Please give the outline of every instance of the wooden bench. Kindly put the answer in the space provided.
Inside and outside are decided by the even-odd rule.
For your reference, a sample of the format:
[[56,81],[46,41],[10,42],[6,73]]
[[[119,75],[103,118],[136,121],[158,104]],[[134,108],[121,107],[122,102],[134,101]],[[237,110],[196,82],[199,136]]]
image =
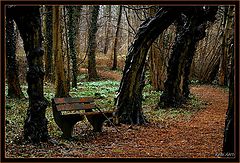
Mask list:
[[[56,123],[63,133],[63,137],[66,138],[71,138],[74,126],[77,122],[83,120],[85,115],[86,117],[93,127],[93,131],[97,132],[101,132],[102,130],[103,122],[108,118],[112,117],[113,111],[102,111],[95,105],[94,100],[92,97],[82,97],[80,98],[56,98],[52,99],[52,106],[54,119]],[[68,113],[70,112],[68,111],[78,111],[77,113],[67,114],[62,114],[63,112]],[[84,111],[80,114],[79,111]]]

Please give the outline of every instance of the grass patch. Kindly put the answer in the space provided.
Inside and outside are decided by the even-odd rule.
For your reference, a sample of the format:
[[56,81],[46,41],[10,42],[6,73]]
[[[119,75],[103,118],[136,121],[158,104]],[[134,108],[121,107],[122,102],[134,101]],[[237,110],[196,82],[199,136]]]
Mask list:
[[160,99],[160,97],[163,92],[161,91],[156,91],[149,85],[148,85],[144,88],[143,99],[143,108],[144,114],[148,120],[148,121],[152,122],[165,121],[171,119],[176,121],[184,119],[185,120],[189,120],[192,116],[195,113],[201,109],[204,108],[205,104],[204,102],[200,100],[195,96],[191,94],[188,101],[183,105],[181,107],[175,108],[158,108],[157,105]]

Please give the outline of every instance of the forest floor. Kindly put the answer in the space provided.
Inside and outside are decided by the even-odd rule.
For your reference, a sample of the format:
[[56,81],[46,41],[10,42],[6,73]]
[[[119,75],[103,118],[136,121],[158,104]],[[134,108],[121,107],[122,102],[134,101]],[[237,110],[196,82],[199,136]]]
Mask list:
[[[61,132],[53,133],[51,130],[59,130],[55,127],[50,127],[51,136],[51,141],[37,146],[30,145],[22,141],[21,136],[11,135],[15,126],[10,127],[14,120],[9,120],[6,130],[7,130],[6,153],[6,158],[218,158],[221,153],[222,147],[225,118],[228,104],[228,91],[223,88],[207,85],[191,85],[191,94],[201,102],[200,108],[195,102],[188,104],[182,108],[184,114],[179,113],[179,108],[172,108],[163,112],[154,110],[154,105],[144,106],[146,117],[149,118],[149,123],[144,126],[133,126],[125,125],[117,126],[118,133],[114,127],[104,126],[102,133],[93,133],[91,128],[86,124],[79,128],[80,124],[76,125],[74,132],[74,140],[70,141],[64,140],[60,137]],[[100,73],[102,77],[107,76],[111,76],[108,72],[102,70]],[[111,79],[119,80],[119,74],[115,73]],[[151,117],[159,114],[164,114],[161,119]],[[166,116],[171,111],[171,116]],[[18,132],[21,132],[18,128]],[[148,100],[146,96],[146,101]]]

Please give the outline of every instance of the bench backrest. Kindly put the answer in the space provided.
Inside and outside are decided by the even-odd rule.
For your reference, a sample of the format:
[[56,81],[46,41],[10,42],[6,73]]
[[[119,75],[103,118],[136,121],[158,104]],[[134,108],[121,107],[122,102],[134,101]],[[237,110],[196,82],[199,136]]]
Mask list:
[[52,101],[52,105],[59,111],[64,111],[79,110],[83,110],[94,109],[96,107],[94,103],[94,99],[91,97],[83,97],[81,98],[54,98]]

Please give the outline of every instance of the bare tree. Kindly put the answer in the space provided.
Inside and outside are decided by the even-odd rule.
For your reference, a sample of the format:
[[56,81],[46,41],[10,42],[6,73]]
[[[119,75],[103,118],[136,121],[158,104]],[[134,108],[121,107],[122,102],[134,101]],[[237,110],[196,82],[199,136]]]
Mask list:
[[119,33],[120,26],[122,13],[122,7],[120,4],[119,9],[117,24],[117,26],[114,42],[114,46],[113,57],[113,61],[112,70],[116,70],[117,68],[117,49]]

